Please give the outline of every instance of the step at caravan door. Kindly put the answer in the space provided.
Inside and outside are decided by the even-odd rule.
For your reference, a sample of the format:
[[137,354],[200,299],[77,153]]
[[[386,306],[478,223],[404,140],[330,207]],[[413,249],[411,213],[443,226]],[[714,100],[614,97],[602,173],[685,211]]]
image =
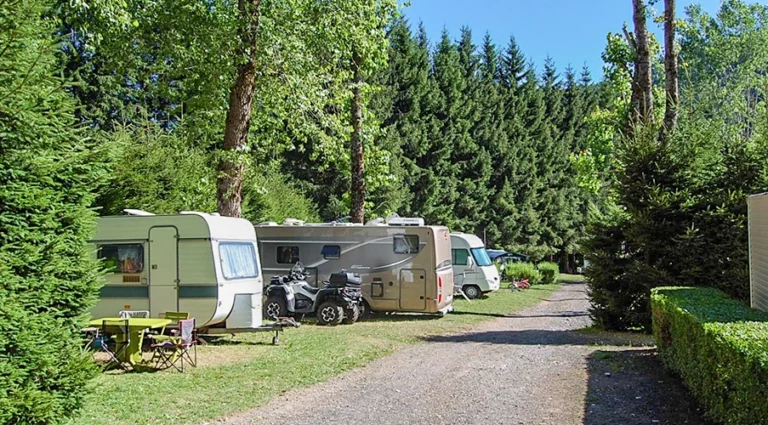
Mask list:
[[402,269],[400,272],[400,310],[420,311],[426,309],[426,271],[421,269]]
[[149,280],[150,311],[151,317],[156,317],[160,314],[169,311],[178,311],[178,231],[176,227],[169,226],[167,227],[154,227],[150,229],[149,238],[149,260],[150,265]]

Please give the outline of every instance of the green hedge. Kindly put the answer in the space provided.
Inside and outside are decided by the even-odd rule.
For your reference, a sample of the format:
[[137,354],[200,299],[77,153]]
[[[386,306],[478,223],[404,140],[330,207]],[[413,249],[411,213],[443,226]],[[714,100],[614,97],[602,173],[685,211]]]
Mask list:
[[547,284],[552,284],[556,282],[559,277],[559,267],[557,263],[551,262],[542,262],[537,265],[537,270],[541,273],[542,277],[542,283]]
[[519,262],[515,262],[505,266],[505,273],[508,279],[512,280],[513,279],[528,279],[530,284],[536,284],[541,283],[542,277],[541,273],[537,269],[535,265],[531,263]]
[[720,422],[731,424],[768,424],[768,336],[768,315],[745,306],[713,288],[660,287],[652,290],[651,297],[654,336],[662,359],[667,367],[681,376],[686,385],[704,406],[711,417]]

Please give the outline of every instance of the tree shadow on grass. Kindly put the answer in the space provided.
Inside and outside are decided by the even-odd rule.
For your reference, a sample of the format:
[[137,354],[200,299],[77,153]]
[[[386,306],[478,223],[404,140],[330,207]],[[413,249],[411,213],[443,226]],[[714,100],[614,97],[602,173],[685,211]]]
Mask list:
[[583,425],[603,425],[614,424],[631,425],[650,424],[673,425],[714,425],[704,417],[703,410],[680,381],[665,371],[654,348],[644,349],[604,350],[595,351],[587,357],[588,388],[585,401]]
[[587,334],[569,330],[553,330],[528,329],[524,330],[492,331],[473,332],[454,335],[427,336],[421,339],[429,342],[454,343],[462,343],[469,342],[487,344],[532,345],[572,345],[595,346],[603,345],[618,346],[627,346],[632,345],[636,346],[651,345],[652,343],[647,337],[630,334],[601,332]]

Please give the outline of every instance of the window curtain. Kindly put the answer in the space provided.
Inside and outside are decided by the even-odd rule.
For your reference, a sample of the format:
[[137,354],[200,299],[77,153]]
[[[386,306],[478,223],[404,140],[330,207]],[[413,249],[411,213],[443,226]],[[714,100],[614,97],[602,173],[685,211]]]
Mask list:
[[252,244],[244,243],[222,243],[219,247],[221,258],[223,276],[227,279],[254,277],[258,275],[256,264],[255,250]]

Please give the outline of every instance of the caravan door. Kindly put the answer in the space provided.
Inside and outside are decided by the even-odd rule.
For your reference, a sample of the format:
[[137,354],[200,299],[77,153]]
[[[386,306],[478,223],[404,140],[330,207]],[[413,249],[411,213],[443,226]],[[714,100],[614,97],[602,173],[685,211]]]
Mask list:
[[402,269],[400,272],[400,309],[410,311],[423,311],[426,307],[426,271],[419,269]]
[[149,234],[149,261],[150,265],[149,280],[150,313],[152,317],[156,317],[160,314],[169,311],[178,311],[178,230],[175,226],[151,227]]

